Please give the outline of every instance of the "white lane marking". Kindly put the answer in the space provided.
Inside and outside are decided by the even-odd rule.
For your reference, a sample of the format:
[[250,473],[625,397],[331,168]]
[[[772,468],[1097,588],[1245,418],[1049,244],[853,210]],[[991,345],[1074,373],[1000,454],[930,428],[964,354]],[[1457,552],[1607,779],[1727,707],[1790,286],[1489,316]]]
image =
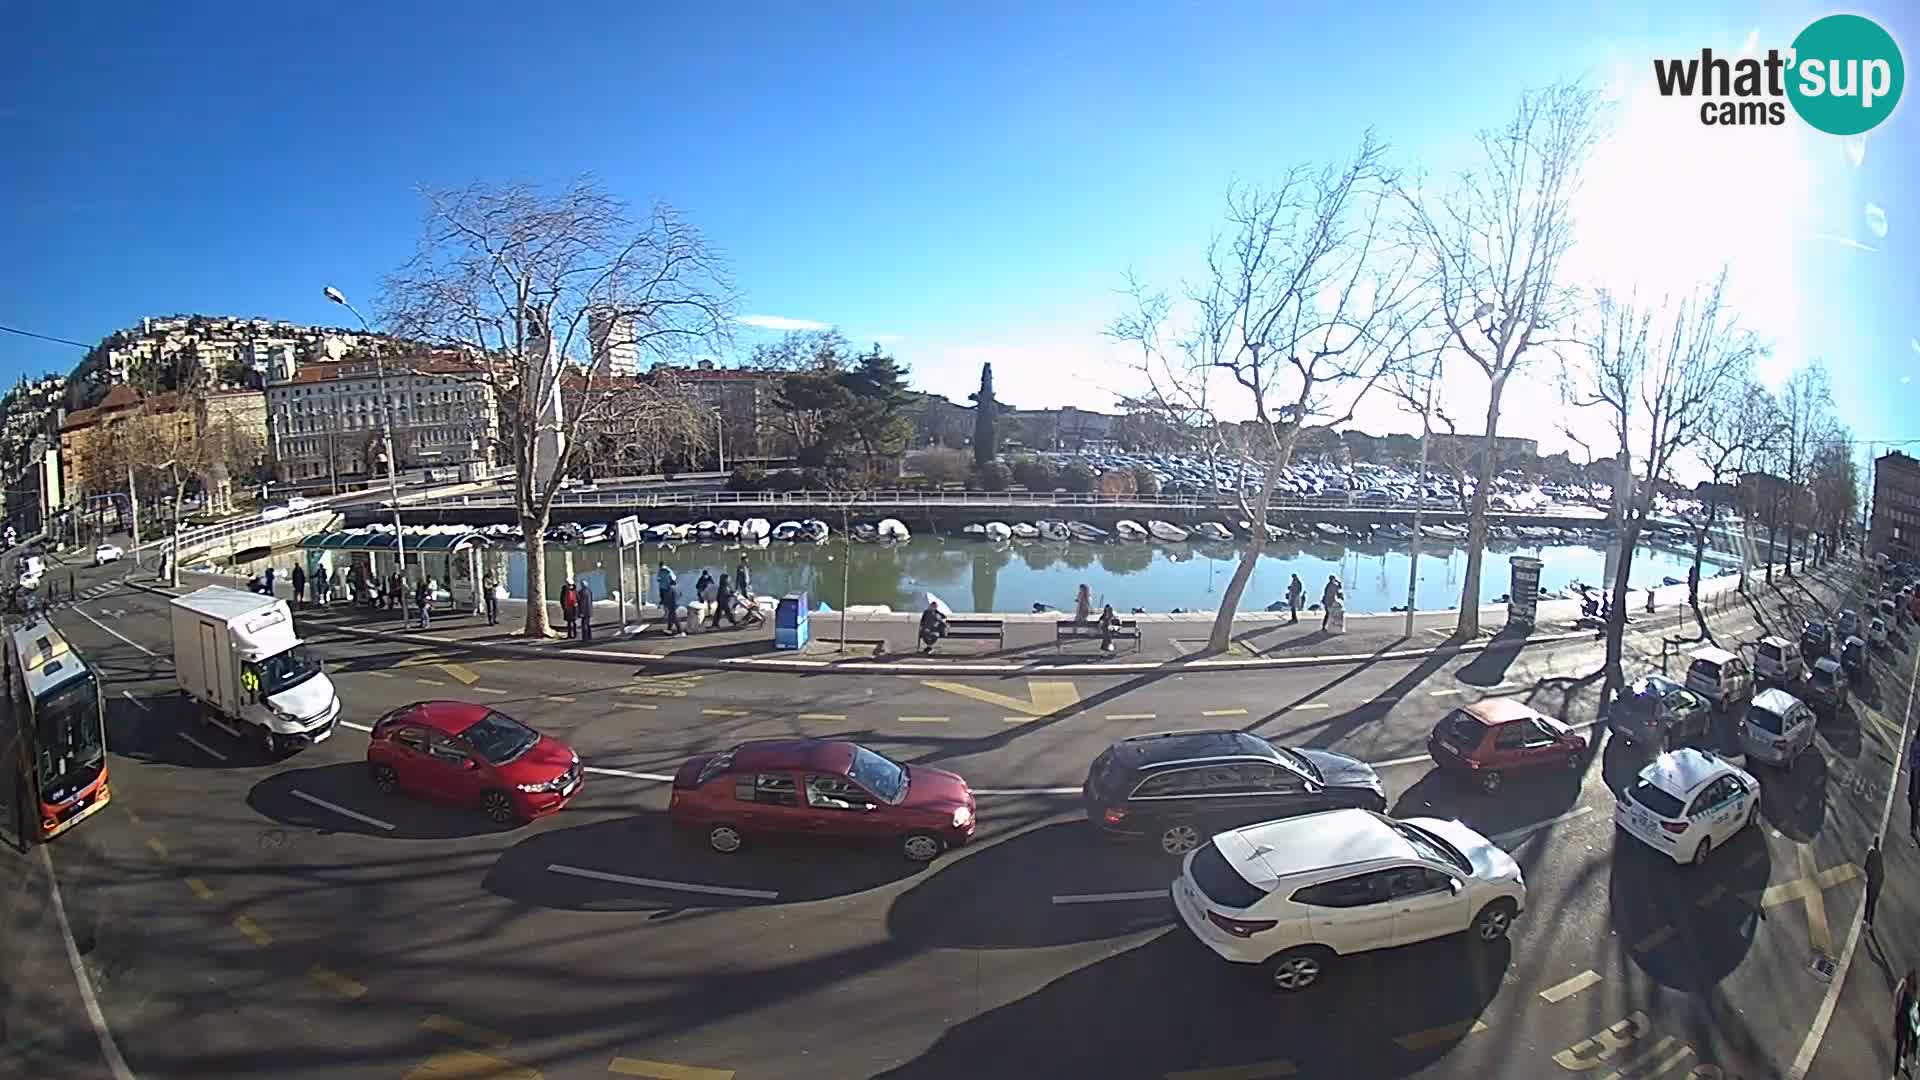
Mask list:
[[344,807],[297,789],[290,789],[290,794],[310,803],[330,810],[347,817],[386,831],[392,831],[396,827],[392,824]]
[[1113,902],[1143,901],[1168,898],[1170,894],[1169,889],[1164,888],[1156,890],[1108,893],[1055,895],[1051,898],[1053,905],[1066,905]]
[[1299,704],[1290,707],[1285,711],[1322,710],[1331,708],[1331,704],[1324,702],[1309,703]]
[[143,711],[152,712],[151,707],[141,700],[132,695],[130,691],[122,691],[124,697]]
[[370,725],[365,725],[354,722],[342,720],[338,722],[343,726],[364,732],[370,733],[372,729]]
[[600,767],[583,766],[583,772],[654,782],[671,782],[674,777],[668,774],[658,774],[646,773]]
[[1214,717],[1237,716],[1246,715],[1248,711],[1244,708],[1233,708],[1229,709],[1224,709],[1202,710],[1202,716],[1207,717]]
[[53,905],[67,955],[82,998],[86,1014],[99,1042],[103,1056],[115,1080],[134,1080],[134,1074],[123,1057],[109,1029],[74,938],[53,864],[49,845],[41,844],[39,850],[48,878]]
[[135,648],[142,653],[150,657],[155,657],[157,654],[143,645],[127,637],[99,620],[84,610],[76,606],[70,609],[85,618],[99,628],[125,643]]
[[1043,795],[1078,795],[1082,793],[1082,787],[1037,787],[1035,788],[986,789],[972,789],[975,796],[1020,796]]
[[220,761],[228,761],[228,755],[203,743],[187,732],[179,732],[179,737],[213,758]]
[[1462,689],[1456,688],[1449,688],[1429,692],[1429,696],[1434,697],[1438,697],[1456,695],[1463,693]]
[[1526,838],[1534,833],[1583,816],[1593,811],[1591,806],[1580,806],[1563,814],[1538,822],[1488,837],[1495,843],[1503,846]]
[[778,899],[777,891],[761,890],[678,882],[629,876],[551,863],[546,869],[550,872],[601,881],[667,890],[756,899]]
[[1603,981],[1601,976],[1590,969],[1540,992],[1538,996],[1549,1003],[1557,1003],[1573,996]]

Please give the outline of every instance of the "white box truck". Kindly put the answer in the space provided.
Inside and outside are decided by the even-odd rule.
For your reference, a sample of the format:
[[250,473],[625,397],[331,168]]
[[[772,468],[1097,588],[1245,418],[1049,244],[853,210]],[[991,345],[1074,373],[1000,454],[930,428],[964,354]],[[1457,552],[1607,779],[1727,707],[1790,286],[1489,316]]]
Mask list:
[[204,720],[236,738],[253,740],[271,756],[326,739],[332,733],[341,708],[333,684],[323,672],[320,660],[296,634],[289,606],[281,599],[221,586],[209,586],[174,599],[170,604],[175,668],[180,689],[201,706]]

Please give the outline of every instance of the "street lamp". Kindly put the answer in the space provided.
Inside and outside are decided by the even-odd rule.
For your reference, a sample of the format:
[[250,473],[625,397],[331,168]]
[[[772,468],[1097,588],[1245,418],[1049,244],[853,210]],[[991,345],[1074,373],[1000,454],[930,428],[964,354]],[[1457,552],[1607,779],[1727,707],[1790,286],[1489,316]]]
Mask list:
[[[397,451],[392,434],[391,415],[381,349],[374,347],[374,352],[381,407],[382,437],[387,459],[387,474],[394,527],[398,568],[403,583],[405,579],[405,550],[397,483]],[[322,290],[325,298],[344,307],[355,316],[367,333],[372,334],[371,328],[364,317],[337,288],[329,285]],[[402,586],[400,601],[400,610],[404,624],[406,617],[406,589]]]

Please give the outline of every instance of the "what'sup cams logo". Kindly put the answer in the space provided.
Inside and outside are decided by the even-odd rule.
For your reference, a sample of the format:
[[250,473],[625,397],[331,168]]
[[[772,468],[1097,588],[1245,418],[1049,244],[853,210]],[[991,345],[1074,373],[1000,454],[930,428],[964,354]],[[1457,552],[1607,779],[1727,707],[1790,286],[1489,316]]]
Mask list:
[[1804,28],[1785,51],[1769,48],[1763,56],[1744,56],[1729,61],[1704,48],[1697,58],[1654,60],[1656,86],[1662,97],[1700,98],[1699,121],[1708,126],[1784,125],[1789,104],[1800,118],[1818,131],[1841,136],[1857,135],[1876,127],[1893,112],[1904,86],[1904,67],[1901,53],[1891,34],[1870,19],[1848,13],[1823,17]]

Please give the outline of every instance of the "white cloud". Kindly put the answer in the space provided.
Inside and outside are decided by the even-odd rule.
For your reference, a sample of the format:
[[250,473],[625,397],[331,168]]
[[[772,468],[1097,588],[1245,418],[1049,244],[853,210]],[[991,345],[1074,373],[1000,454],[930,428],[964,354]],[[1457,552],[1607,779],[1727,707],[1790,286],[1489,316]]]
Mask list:
[[1920,338],[1910,338],[1910,347],[1915,353],[1920,354]]
[[1877,252],[1878,248],[1853,238],[1831,233],[1816,233],[1816,238],[1832,241],[1846,247],[1865,252]]
[[1748,34],[1740,48],[1738,55],[1742,57],[1751,57],[1756,55],[1759,39],[1759,28],[1754,28]]
[[1842,139],[1844,152],[1852,165],[1857,168],[1863,164],[1866,151],[1866,135],[1858,135]]
[[1864,211],[1869,227],[1877,238],[1884,239],[1888,233],[1888,222],[1885,209],[1874,203],[1868,202],[1865,206]]
[[761,329],[780,331],[801,331],[830,329],[830,324],[814,321],[775,315],[754,314],[737,317],[735,321],[740,324]]
[[1899,380],[1901,384],[1905,385],[1911,382],[1911,376],[1902,376]]

